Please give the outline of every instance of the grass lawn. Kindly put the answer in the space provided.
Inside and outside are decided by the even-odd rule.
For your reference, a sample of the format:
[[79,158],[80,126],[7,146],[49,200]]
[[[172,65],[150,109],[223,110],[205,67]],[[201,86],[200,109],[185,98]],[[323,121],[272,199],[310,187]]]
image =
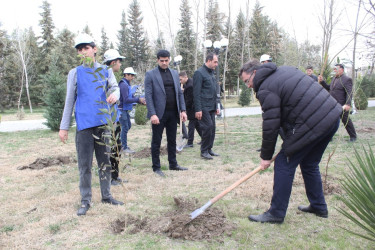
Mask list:
[[[284,223],[280,225],[253,223],[246,218],[250,214],[258,214],[268,210],[272,194],[273,178],[272,168],[254,176],[213,205],[223,211],[228,220],[238,225],[231,236],[222,236],[220,240],[200,241],[176,240],[161,234],[136,233],[132,234],[126,231],[120,234],[113,234],[110,228],[111,222],[128,215],[140,217],[157,218],[166,212],[176,208],[172,198],[177,195],[197,198],[202,205],[256,167],[259,162],[259,153],[255,151],[261,145],[261,116],[232,117],[227,119],[228,128],[225,136],[223,120],[217,120],[217,133],[214,148],[221,156],[211,161],[202,160],[199,155],[199,147],[185,149],[176,157],[181,166],[188,167],[189,171],[180,172],[168,171],[167,155],[160,158],[167,177],[163,179],[154,174],[151,169],[151,158],[135,159],[124,158],[121,163],[122,169],[120,176],[130,181],[122,186],[116,186],[111,188],[114,197],[125,202],[125,206],[117,207],[101,203],[98,175],[93,173],[93,204],[86,216],[78,217],[76,214],[80,201],[77,163],[57,165],[39,170],[17,170],[17,167],[31,164],[37,157],[55,157],[59,155],[76,157],[74,138],[75,130],[71,129],[67,144],[59,143],[58,134],[47,130],[42,130],[7,133],[0,133],[0,232],[0,249],[28,248],[39,249],[69,249],[73,248],[86,249],[98,248],[109,249],[276,249],[284,248],[289,249],[373,249],[374,244],[350,234],[342,228],[356,229],[353,223],[337,212],[336,208],[345,206],[337,197],[345,195],[338,182],[348,170],[348,159],[354,159],[353,147],[359,148],[363,145],[371,145],[375,150],[375,107],[361,112],[352,117],[358,135],[358,141],[353,144],[347,142],[348,136],[342,125],[324,154],[321,164],[321,172],[325,172],[328,155],[335,149],[329,165],[327,181],[331,191],[326,196],[329,209],[329,218],[325,219],[309,214],[301,214],[296,207],[302,204],[308,204],[300,171],[296,172],[289,208]],[[134,125],[129,132],[128,143],[131,148],[138,151],[150,146],[151,136],[150,125],[140,126]],[[164,135],[162,145],[167,144]]]
[[[43,115],[45,111],[45,107],[34,107],[33,109],[33,113],[31,113],[29,108],[25,106],[24,111],[24,112],[22,120],[33,120],[44,119]],[[13,108],[11,109],[6,110],[2,113],[0,113],[1,117],[1,121],[13,121],[20,120],[17,116],[18,111],[17,108]]]

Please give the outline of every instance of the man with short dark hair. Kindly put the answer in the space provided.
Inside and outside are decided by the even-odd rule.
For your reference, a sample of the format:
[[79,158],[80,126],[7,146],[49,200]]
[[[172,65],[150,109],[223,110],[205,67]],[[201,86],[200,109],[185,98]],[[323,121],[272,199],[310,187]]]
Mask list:
[[189,121],[188,130],[188,141],[186,145],[185,146],[186,148],[193,147],[194,135],[195,129],[198,133],[200,137],[201,135],[201,131],[198,120],[195,117],[194,103],[193,96],[193,79],[189,78],[188,79],[187,72],[183,71],[179,73],[179,76],[181,84],[183,84],[184,88],[184,95],[185,103],[186,107],[187,117]]
[[201,149],[201,157],[208,160],[212,160],[214,156],[220,156],[212,150],[214,142],[216,125],[215,124],[215,114],[219,114],[220,96],[218,85],[215,78],[214,71],[218,64],[218,56],[212,53],[208,53],[205,64],[194,72],[193,81],[194,86],[193,91],[195,111],[195,117],[198,119],[202,134]]
[[159,50],[157,54],[157,59],[158,67],[146,72],[144,83],[145,89],[145,95],[148,111],[147,115],[151,122],[152,126],[152,140],[151,144],[152,162],[152,167],[154,172],[161,177],[165,177],[164,173],[161,171],[160,158],[160,147],[164,128],[166,128],[169,168],[171,170],[186,170],[188,169],[178,165],[176,158],[176,142],[177,124],[179,121],[179,115],[183,122],[186,121],[186,109],[182,91],[180,85],[177,71],[169,68],[170,54],[168,50]]
[[313,80],[317,82],[318,80],[317,76],[312,73],[314,73],[313,71],[313,67],[310,65],[306,67],[306,74],[312,78]]
[[352,79],[344,74],[344,64],[336,64],[334,68],[335,76],[332,80],[330,86],[330,94],[336,99],[338,103],[342,105],[343,112],[341,118],[342,123],[344,124],[345,128],[348,133],[350,137],[349,142],[355,142],[357,138],[356,132],[353,124],[349,116],[349,112],[351,107],[352,94]]
[[261,158],[260,165],[263,170],[269,167],[274,153],[280,127],[283,129],[285,135],[281,149],[275,160],[273,196],[269,210],[261,215],[249,215],[249,221],[276,223],[282,223],[286,214],[296,168],[300,165],[305,184],[306,193],[310,204],[306,206],[299,206],[298,209],[324,218],[328,217],[328,211],[323,192],[321,177],[319,170],[319,163],[328,144],[338,128],[341,109],[340,105],[327,92],[301,71],[293,67],[285,66],[278,67],[273,63],[261,64],[256,60],[252,60],[242,66],[239,75],[247,86],[253,88],[261,105],[263,113]]

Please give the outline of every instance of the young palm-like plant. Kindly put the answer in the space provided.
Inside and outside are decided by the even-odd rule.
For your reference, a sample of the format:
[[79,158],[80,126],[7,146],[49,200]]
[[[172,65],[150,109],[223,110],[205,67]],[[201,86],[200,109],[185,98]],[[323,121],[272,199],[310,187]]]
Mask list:
[[375,241],[375,159],[374,154],[370,146],[368,151],[363,147],[364,154],[362,155],[355,149],[355,154],[358,165],[349,160],[350,164],[350,171],[345,177],[341,184],[347,195],[340,198],[350,211],[346,211],[344,208],[338,208],[339,212],[348,218],[358,226],[363,229],[363,232],[357,232],[347,229],[350,232],[356,235],[371,241]]

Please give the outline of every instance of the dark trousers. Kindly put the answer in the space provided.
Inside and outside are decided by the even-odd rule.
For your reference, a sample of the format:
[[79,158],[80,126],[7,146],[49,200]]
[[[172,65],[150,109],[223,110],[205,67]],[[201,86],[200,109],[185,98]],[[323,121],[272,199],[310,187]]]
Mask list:
[[117,146],[116,144],[112,146],[111,150],[111,154],[110,159],[112,169],[111,172],[111,177],[116,180],[119,176],[119,162],[121,146],[121,141],[120,137],[121,129],[120,123],[117,123],[116,126],[115,134],[115,138],[117,138]]
[[216,111],[202,111],[202,117],[200,121],[199,119],[199,125],[201,129],[201,136],[202,140],[201,147],[201,152],[207,152],[212,149],[215,137],[215,132],[216,128],[215,121],[215,117]]
[[153,171],[159,170],[161,168],[160,161],[160,147],[164,128],[166,128],[167,141],[168,155],[169,167],[177,167],[176,152],[176,142],[177,124],[179,121],[177,111],[171,111],[165,110],[163,117],[159,121],[161,122],[158,125],[152,124],[152,140],[151,144],[152,164]]
[[278,154],[275,161],[274,174],[274,180],[273,195],[269,211],[273,216],[285,218],[286,213],[292,188],[292,184],[297,166],[300,165],[301,170],[305,185],[306,194],[311,205],[314,209],[322,211],[323,210],[327,210],[327,206],[324,197],[321,177],[319,169],[319,164],[326,148],[339,126],[339,119],[325,134],[315,141],[306,146],[288,158],[285,154],[283,148]]
[[349,111],[343,111],[343,113],[341,117],[341,120],[344,125],[344,126],[350,137],[351,138],[355,138],[357,137],[355,129],[353,124],[349,116]]
[[[87,204],[91,203],[92,193],[91,181],[92,179],[92,168],[93,152],[95,151],[96,160],[97,160],[100,184],[101,193],[102,199],[111,199],[110,188],[111,168],[109,159],[108,155],[110,148],[104,145],[100,145],[98,142],[102,142],[107,139],[103,135],[107,133],[105,130],[99,127],[93,127],[76,132],[76,146],[78,162],[78,166],[80,175],[79,182],[79,186],[81,197],[81,204]],[[92,136],[94,135],[100,139],[96,139]]]
[[195,130],[197,131],[200,137],[202,136],[201,127],[200,129],[199,121],[196,119],[191,119],[190,121],[189,119],[188,130],[188,143],[186,144],[192,145],[194,140],[194,136]]

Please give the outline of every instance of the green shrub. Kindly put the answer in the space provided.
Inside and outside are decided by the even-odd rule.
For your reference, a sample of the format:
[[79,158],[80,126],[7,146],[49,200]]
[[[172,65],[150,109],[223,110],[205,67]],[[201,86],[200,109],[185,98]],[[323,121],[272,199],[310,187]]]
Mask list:
[[241,93],[238,102],[239,105],[244,106],[249,106],[250,104],[251,98],[251,90],[252,89],[248,88],[244,83],[241,88]]
[[135,123],[138,125],[144,125],[146,124],[148,119],[147,118],[147,107],[145,105],[137,104],[135,108]]
[[360,85],[362,90],[365,92],[368,97],[375,97],[375,75],[373,74],[371,75],[365,75],[361,81]]
[[368,105],[368,99],[366,95],[362,89],[360,87],[356,92],[354,96],[354,100],[355,106],[358,110],[363,110],[367,109]]
[[[345,229],[354,234],[371,241],[375,241],[375,157],[370,145],[368,151],[363,147],[364,154],[360,155],[356,149],[354,148],[357,164],[354,164],[349,158],[350,165],[350,169],[349,173],[345,174],[345,177],[341,184],[346,193],[346,196],[339,197],[343,202],[347,208],[338,208],[338,211],[353,222],[360,228],[362,229],[362,232],[356,232],[353,230]],[[347,211],[348,208],[351,211]]]

